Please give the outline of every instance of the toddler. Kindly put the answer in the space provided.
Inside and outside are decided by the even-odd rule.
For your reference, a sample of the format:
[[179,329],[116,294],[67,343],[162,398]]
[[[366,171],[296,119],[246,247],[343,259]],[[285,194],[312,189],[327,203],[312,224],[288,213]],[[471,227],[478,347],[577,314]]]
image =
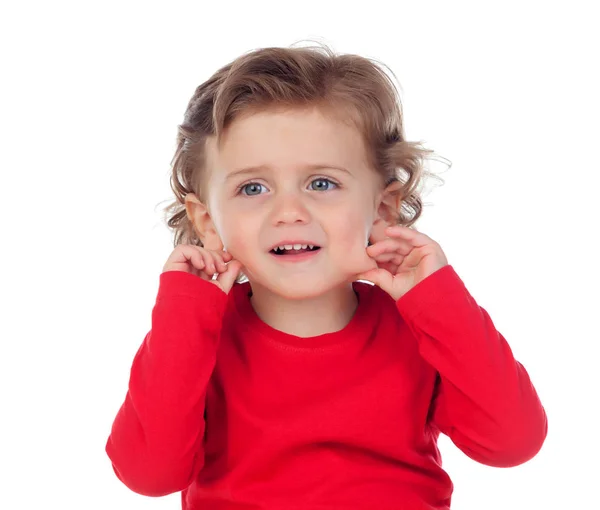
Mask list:
[[471,295],[436,241],[412,227],[423,211],[419,187],[427,173],[422,162],[430,151],[405,139],[399,92],[380,64],[360,56],[336,54],[326,47],[263,48],[243,55],[222,68],[196,89],[179,130],[171,183],[176,200],[168,209],[168,226],[174,230],[174,248],[161,272],[151,327],[133,360],[127,392],[105,446],[117,478],[135,493],[161,497],[181,490],[183,510],[368,510],[449,510],[454,486],[442,466],[437,440],[441,432],[469,457],[488,466],[509,467],[529,461],[540,449],[548,432],[546,414],[525,368],[515,359],[506,340]]

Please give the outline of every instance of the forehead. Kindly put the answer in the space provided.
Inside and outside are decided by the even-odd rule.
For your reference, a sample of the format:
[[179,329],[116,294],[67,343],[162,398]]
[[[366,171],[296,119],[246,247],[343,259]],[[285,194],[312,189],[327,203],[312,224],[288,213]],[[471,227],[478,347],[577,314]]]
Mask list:
[[266,165],[293,169],[316,164],[327,163],[347,168],[351,170],[367,166],[366,147],[361,133],[351,122],[345,122],[316,108],[311,109],[271,110],[249,113],[234,120],[223,133],[219,145],[214,138],[207,143],[208,159],[213,170],[233,170],[240,167]]

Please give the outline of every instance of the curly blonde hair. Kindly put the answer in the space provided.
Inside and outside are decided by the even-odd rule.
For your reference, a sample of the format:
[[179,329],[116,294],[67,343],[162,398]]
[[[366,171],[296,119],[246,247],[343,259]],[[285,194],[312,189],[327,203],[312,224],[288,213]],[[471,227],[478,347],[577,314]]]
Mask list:
[[204,149],[207,138],[214,136],[218,140],[223,132],[240,114],[275,107],[291,108],[317,106],[347,122],[351,122],[363,133],[370,164],[378,172],[386,186],[395,181],[403,183],[398,192],[401,205],[397,217],[397,224],[411,226],[421,216],[423,205],[420,187],[424,178],[430,176],[443,180],[424,168],[424,161],[433,151],[422,147],[421,143],[405,141],[402,108],[398,92],[392,80],[386,73],[383,65],[371,59],[351,54],[335,54],[326,44],[309,47],[273,47],[257,49],[242,55],[217,71],[207,80],[197,87],[187,106],[182,124],[178,125],[177,148],[171,163],[172,171],[170,185],[176,199],[164,208],[166,224],[174,233],[174,247],[181,243],[203,246],[186,214],[185,197],[188,193],[194,193],[205,203],[207,194],[204,183]]

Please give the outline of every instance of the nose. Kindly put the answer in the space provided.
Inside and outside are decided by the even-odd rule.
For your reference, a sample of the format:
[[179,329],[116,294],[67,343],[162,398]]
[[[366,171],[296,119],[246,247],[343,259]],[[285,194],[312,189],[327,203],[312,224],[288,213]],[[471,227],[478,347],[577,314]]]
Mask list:
[[273,225],[277,225],[281,224],[308,223],[310,219],[310,214],[302,197],[298,192],[288,192],[279,194],[275,199],[273,203],[273,208],[271,213]]

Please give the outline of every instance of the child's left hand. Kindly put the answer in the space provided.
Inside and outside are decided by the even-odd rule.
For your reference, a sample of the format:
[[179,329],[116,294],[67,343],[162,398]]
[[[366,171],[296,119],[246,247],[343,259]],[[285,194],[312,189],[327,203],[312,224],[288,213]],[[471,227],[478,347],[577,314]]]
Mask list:
[[355,279],[370,281],[384,290],[396,301],[411,289],[430,275],[448,264],[447,258],[439,244],[424,234],[412,228],[396,225],[385,228],[385,232],[389,237],[383,240],[377,241],[372,245],[366,248],[367,253],[376,263],[378,267],[357,275]]

